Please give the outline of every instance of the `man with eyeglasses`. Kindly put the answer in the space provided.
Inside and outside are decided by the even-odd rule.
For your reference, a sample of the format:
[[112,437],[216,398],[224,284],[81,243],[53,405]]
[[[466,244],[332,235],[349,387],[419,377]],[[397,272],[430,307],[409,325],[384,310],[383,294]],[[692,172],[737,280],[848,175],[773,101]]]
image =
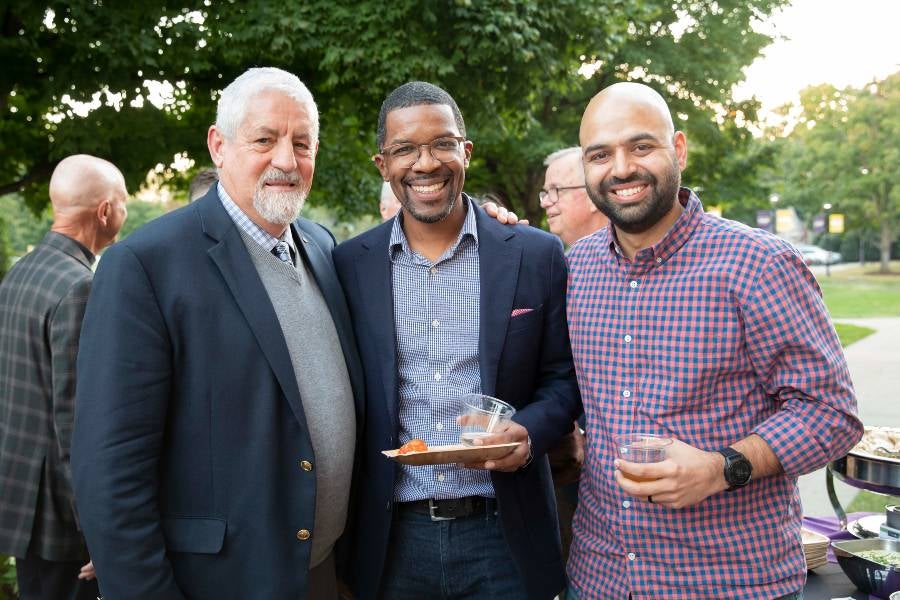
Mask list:
[[591,201],[586,191],[580,147],[570,147],[552,153],[543,161],[546,167],[544,186],[539,195],[540,204],[546,213],[548,226],[551,232],[559,236],[567,247],[573,246],[576,242],[606,226],[609,220]]
[[[402,204],[399,216],[337,247],[334,260],[348,299],[366,377],[366,406],[356,498],[358,509],[352,543],[355,592],[362,598],[402,599],[441,598],[550,599],[566,586],[546,450],[567,433],[581,408],[565,322],[566,265],[560,240],[534,228],[502,225],[486,215],[462,189],[473,145],[466,137],[464,121],[454,100],[443,90],[428,83],[412,82],[395,89],[383,103],[379,116],[375,164]],[[483,443],[519,442],[519,446],[503,458],[467,465],[398,466],[380,454],[418,437],[431,446],[459,443],[458,398],[466,393],[484,393],[506,401],[518,409],[512,423]]]

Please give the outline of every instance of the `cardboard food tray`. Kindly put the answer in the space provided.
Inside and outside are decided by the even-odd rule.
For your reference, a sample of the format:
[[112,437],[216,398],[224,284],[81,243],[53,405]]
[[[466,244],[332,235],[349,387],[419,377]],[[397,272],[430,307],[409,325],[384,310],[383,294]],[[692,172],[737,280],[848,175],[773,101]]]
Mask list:
[[423,452],[415,452],[399,455],[397,449],[381,451],[386,457],[399,463],[414,466],[442,464],[482,462],[488,460],[501,458],[512,452],[520,443],[501,444],[478,446],[470,446],[459,444],[432,447]]

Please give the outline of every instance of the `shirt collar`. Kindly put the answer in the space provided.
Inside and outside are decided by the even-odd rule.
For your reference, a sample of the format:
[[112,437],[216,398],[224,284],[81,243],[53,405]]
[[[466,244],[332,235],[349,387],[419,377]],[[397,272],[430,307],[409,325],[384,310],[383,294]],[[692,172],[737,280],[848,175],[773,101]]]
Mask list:
[[[646,249],[639,251],[635,258],[635,263],[650,260],[658,264],[666,262],[673,255],[689,240],[703,216],[703,209],[698,196],[691,189],[683,187],[679,189],[678,200],[685,209],[670,229],[658,243]],[[609,249],[611,254],[615,256],[624,256],[619,244],[615,227],[609,226],[610,238]]]
[[278,242],[285,241],[291,249],[293,256],[297,257],[297,249],[292,235],[290,235],[291,227],[287,227],[280,238],[273,236],[254,222],[232,199],[220,182],[217,182],[217,189],[220,199],[226,211],[235,224],[256,242],[267,251],[271,252]]
[[[464,208],[466,215],[461,229],[456,241],[435,263],[439,262],[455,254],[457,249],[465,238],[471,238],[476,248],[478,247],[478,237],[475,213],[471,206],[472,200],[467,194],[463,193],[462,198]],[[405,254],[413,254],[402,228],[402,222],[405,215],[401,209],[394,220],[392,227],[389,244],[389,255],[392,261],[400,251]]]

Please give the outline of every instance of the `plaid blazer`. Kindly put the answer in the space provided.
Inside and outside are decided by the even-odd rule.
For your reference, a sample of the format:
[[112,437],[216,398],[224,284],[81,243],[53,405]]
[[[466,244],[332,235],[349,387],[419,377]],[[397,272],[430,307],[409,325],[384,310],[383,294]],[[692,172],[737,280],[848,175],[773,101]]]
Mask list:
[[87,559],[87,554],[76,521],[69,463],[69,451],[74,418],[75,366],[81,324],[91,284],[93,255],[79,243],[59,233],[49,232],[33,251],[18,261],[0,283],[0,553],[24,558],[26,551],[45,559],[57,561]]

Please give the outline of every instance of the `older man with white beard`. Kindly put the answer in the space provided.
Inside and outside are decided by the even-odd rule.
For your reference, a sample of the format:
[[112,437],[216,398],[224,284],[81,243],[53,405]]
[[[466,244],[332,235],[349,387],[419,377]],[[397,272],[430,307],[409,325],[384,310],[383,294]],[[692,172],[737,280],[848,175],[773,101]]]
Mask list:
[[182,598],[336,598],[334,546],[346,523],[362,380],[347,308],[331,262],[332,236],[321,226],[297,217],[312,183],[318,140],[318,113],[311,94],[296,77],[276,68],[249,69],[222,91],[215,124],[208,131],[208,147],[221,179],[202,199],[146,225],[107,252],[96,275],[85,319],[78,361],[77,411],[72,456],[74,483],[84,531],[105,599]]

